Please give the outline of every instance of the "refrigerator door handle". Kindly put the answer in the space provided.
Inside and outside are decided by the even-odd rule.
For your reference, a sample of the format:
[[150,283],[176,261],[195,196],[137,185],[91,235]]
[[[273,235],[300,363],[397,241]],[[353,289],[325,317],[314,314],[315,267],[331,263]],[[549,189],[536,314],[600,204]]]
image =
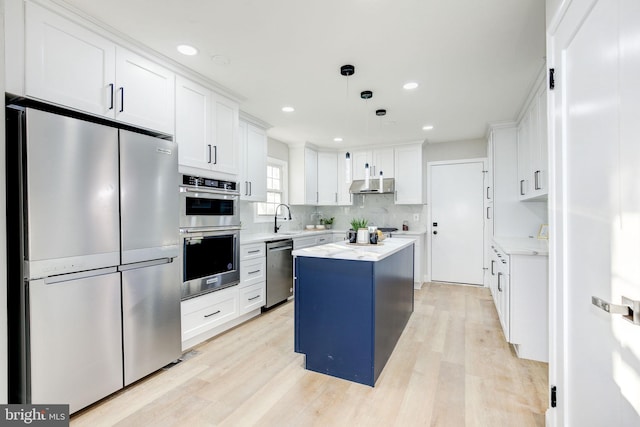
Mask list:
[[117,272],[117,267],[107,267],[109,268],[104,268],[73,273],[57,275],[55,276],[46,277],[42,280],[44,280],[45,285],[60,283],[69,281],[74,280],[103,275],[110,274]]
[[149,267],[153,266],[166,264],[174,262],[174,257],[166,257],[168,258],[154,259],[156,260],[138,262],[129,264],[121,265],[116,268],[119,272],[131,270]]

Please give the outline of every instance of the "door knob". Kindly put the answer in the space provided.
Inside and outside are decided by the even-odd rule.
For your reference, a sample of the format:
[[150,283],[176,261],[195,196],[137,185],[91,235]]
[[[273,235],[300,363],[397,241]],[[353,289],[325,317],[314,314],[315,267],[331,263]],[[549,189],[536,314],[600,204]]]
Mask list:
[[433,231],[434,236],[435,235],[439,233],[437,231]]

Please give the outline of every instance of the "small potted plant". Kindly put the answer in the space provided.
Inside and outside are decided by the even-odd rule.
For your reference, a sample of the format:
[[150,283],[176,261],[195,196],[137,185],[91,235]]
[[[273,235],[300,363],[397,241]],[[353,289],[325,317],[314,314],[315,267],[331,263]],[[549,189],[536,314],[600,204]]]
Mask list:
[[333,217],[329,218],[321,218],[320,220],[320,224],[324,225],[326,229],[331,229],[335,218]]
[[349,232],[349,243],[356,243],[357,241],[357,236],[358,230],[362,229],[367,230],[367,235],[368,233],[367,225],[368,221],[365,219],[359,219],[353,218],[350,224],[352,228]]

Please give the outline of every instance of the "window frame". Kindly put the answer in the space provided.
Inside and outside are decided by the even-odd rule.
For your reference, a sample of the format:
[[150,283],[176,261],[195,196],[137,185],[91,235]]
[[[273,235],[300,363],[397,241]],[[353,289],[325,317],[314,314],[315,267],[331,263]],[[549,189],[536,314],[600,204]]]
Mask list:
[[[281,159],[271,157],[267,157],[267,167],[278,167],[281,172],[281,189],[279,192],[281,195],[281,203],[288,204],[288,161]],[[266,202],[255,202],[253,212],[254,222],[269,222],[273,220],[273,214],[258,214],[259,206],[268,203]],[[267,170],[265,167],[265,179],[268,183],[267,176]],[[269,187],[266,187],[266,193],[272,192]]]

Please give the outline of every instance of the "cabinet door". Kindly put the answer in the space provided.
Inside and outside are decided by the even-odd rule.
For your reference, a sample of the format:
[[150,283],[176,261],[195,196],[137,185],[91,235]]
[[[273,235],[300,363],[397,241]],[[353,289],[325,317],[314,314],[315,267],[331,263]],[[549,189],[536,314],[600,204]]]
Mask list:
[[422,144],[404,147],[396,147],[395,152],[395,165],[396,175],[395,180],[396,200],[396,204],[424,204],[424,194],[425,184],[423,179],[422,150]]
[[30,2],[26,2],[25,57],[25,87],[26,95],[98,115],[113,118],[115,114],[113,94],[115,79],[115,44],[80,26]]
[[116,48],[116,76],[117,80],[116,91],[116,118],[121,121],[145,128],[159,131],[172,135],[174,131],[174,117],[175,103],[174,99],[175,75],[168,70],[126,49],[120,47]]
[[212,170],[228,174],[237,175],[239,171],[238,128],[239,130],[239,108],[237,103],[229,99],[219,95],[213,94],[213,111],[214,137],[211,149],[211,158]]
[[370,173],[371,175],[372,159],[372,151],[355,151],[351,154],[352,160],[352,168],[353,180],[361,180],[365,179],[365,164],[369,163],[370,169]]
[[386,149],[378,149],[373,151],[373,162],[372,175],[374,178],[378,178],[381,170],[385,178],[392,178],[395,176],[394,173],[395,168],[394,161],[394,148],[388,148]]
[[537,114],[537,130],[533,156],[532,169],[534,184],[534,192],[539,196],[548,194],[547,176],[548,166],[548,146],[547,123],[547,95],[545,83],[544,81],[537,94],[536,110]]
[[498,292],[498,312],[500,321],[506,341],[510,342],[510,315],[509,292],[509,274],[503,271],[499,271],[497,275],[497,280],[496,284]]
[[175,139],[179,147],[179,165],[209,170],[208,155],[208,145],[211,140],[211,91],[195,83],[180,76],[176,77],[176,108]]
[[519,198],[522,199],[528,197],[530,184],[529,180],[530,162],[530,117],[526,113],[517,129],[517,168],[518,190]]
[[[246,166],[245,180],[248,182],[248,195],[240,197],[245,200],[256,201],[266,201],[267,197],[266,173],[267,167],[267,136],[265,131],[249,123],[246,130],[246,148],[244,161]],[[245,189],[241,187],[241,192]]]
[[352,180],[352,158],[346,159],[346,151],[339,151],[337,155],[337,181],[338,205],[352,205],[352,196],[349,191]]
[[338,201],[338,170],[337,153],[333,152],[320,152],[317,159],[318,171],[321,171],[322,177],[318,181],[318,204],[323,206],[332,205],[336,205]]
[[317,175],[318,167],[317,163],[318,159],[318,155],[316,151],[305,147],[304,151],[305,177],[305,201],[307,205],[318,205],[318,179]]

